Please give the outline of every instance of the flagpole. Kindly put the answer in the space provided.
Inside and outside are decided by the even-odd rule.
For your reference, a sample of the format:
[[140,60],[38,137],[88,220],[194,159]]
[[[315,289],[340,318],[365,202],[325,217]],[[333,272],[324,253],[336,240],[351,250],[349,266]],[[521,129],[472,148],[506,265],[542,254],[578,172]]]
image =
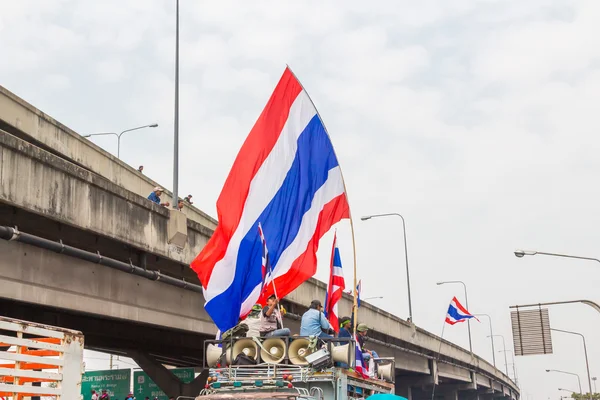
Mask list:
[[[353,332],[356,332],[357,320],[357,295],[356,291],[357,281],[357,263],[356,248],[355,233],[348,193],[341,166],[338,165],[340,169],[340,173],[344,190],[349,207],[348,211],[349,213],[350,226],[351,230],[353,254],[353,271],[354,275],[353,282],[354,293],[353,298],[353,309],[352,313],[353,317]],[[322,124],[326,134],[331,139],[331,137],[321,116],[314,102],[301,82],[292,70],[289,65],[286,64],[287,69],[289,69],[292,74],[296,79],[306,94],[311,103],[315,109],[318,117]],[[335,152],[335,148],[332,141],[331,141],[334,154],[337,160],[337,155]]]
[[439,360],[441,352],[441,349],[443,341],[443,336],[446,324],[446,319],[444,316],[444,320],[441,334],[440,339],[440,344],[438,349],[438,353],[436,359],[435,358],[436,364],[433,373],[434,374],[433,379],[432,400],[434,400],[435,394],[435,389],[437,385],[436,383],[437,373],[438,368],[437,363]]

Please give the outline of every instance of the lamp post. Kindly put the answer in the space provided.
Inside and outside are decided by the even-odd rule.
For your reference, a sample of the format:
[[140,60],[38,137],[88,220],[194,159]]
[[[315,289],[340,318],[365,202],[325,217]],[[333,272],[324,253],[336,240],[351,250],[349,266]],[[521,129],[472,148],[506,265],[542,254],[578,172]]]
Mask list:
[[[462,281],[444,281],[442,282],[437,282],[437,285],[450,284],[454,284],[458,283],[463,285],[465,298],[465,304],[468,311],[469,307],[468,302],[467,289],[466,284]],[[472,344],[471,334],[470,319],[467,320],[468,326],[468,332],[469,342],[470,352],[473,353]]]
[[138,127],[125,130],[119,133],[111,132],[95,133],[82,136],[85,138],[89,138],[94,136],[113,135],[117,136],[118,140],[118,152],[117,156],[120,160],[120,144],[121,136],[125,133],[145,128],[153,128],[158,127],[158,124],[154,123],[155,124],[151,124]]
[[521,258],[527,255],[543,255],[559,257],[568,258],[587,260],[595,261],[600,263],[600,259],[589,257],[578,256],[562,254],[558,253],[552,253],[536,251],[528,250],[515,250],[514,253],[516,257]]
[[566,391],[572,393],[576,393],[576,392],[571,390],[562,388],[558,388],[559,391]]
[[407,242],[405,221],[404,217],[398,213],[386,213],[384,214],[369,215],[361,217],[361,220],[364,221],[374,218],[392,216],[396,216],[400,217],[402,221],[404,241],[404,247],[406,267],[407,285],[408,304],[409,310],[409,316],[411,323],[414,323],[412,309],[412,305],[410,283],[410,279],[408,258],[407,251]]
[[592,381],[594,382],[594,393],[597,393],[596,383],[597,377],[592,377]]
[[472,314],[475,316],[483,316],[487,317],[489,321],[490,332],[491,348],[492,346],[493,363],[494,367],[496,367],[495,352],[493,336],[492,321],[491,316],[490,316],[487,314]]
[[569,331],[551,328],[551,331],[555,331],[579,336],[581,337],[583,341],[585,358],[586,362],[586,366],[588,378],[589,390],[589,396],[590,400],[594,399],[593,398],[591,381],[592,381],[589,368],[589,363],[588,359],[586,341],[584,335],[580,333]]
[[498,337],[502,338],[505,362],[505,366],[506,376],[509,376],[508,369],[508,365],[506,355],[506,351],[505,340],[503,335],[491,335],[487,337],[493,337],[491,338]]
[[362,299],[362,301],[370,300],[375,299],[382,299],[385,297],[383,296],[378,296],[376,297],[370,297]]
[[582,394],[582,391],[580,378],[578,374],[573,373],[559,370],[547,369],[546,372],[554,372],[566,374],[576,376],[578,379],[579,389],[579,393]]
[[509,350],[500,351],[498,352],[502,352],[506,353],[507,352],[511,354],[512,356],[513,375],[516,384],[518,385],[518,380],[516,370],[516,366],[515,362],[514,353],[512,350],[508,349]]
[[176,0],[176,41],[175,64],[175,89],[174,112],[174,144],[173,167],[173,208],[177,210],[178,204],[178,169],[179,147],[179,0]]

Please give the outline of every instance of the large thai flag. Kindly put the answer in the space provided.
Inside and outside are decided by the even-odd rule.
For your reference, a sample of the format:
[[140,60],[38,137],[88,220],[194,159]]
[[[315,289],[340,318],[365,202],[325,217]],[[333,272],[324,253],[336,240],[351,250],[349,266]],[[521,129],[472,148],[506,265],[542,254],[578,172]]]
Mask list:
[[316,254],[319,240],[336,222],[349,217],[349,208],[339,165],[330,139],[313,103],[291,71],[286,69],[270,99],[239,152],[217,202],[219,224],[210,240],[191,265],[202,283],[206,302],[205,308],[217,326],[224,331],[236,325],[240,316],[245,316],[256,302],[263,303],[273,290],[273,285],[269,285],[261,296],[262,272],[262,246],[257,227],[260,220],[263,230],[269,234],[269,258],[278,295],[283,298],[316,272]]
[[459,322],[463,322],[466,320],[473,318],[478,319],[471,314],[465,307],[464,308],[455,296],[450,303],[447,314],[446,319],[446,323],[453,325]]
[[334,235],[332,254],[330,268],[330,275],[328,287],[326,295],[325,306],[326,315],[331,325],[336,332],[339,332],[340,327],[338,317],[338,303],[342,296],[343,291],[345,288],[345,283],[342,268],[340,253],[337,244],[337,237]]

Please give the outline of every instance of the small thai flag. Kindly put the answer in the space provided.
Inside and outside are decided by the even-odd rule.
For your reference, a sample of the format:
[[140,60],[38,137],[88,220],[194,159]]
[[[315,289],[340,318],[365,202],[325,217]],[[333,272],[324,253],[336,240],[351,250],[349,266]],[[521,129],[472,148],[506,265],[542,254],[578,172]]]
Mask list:
[[260,222],[258,224],[258,229],[262,245],[262,267],[261,271],[262,275],[261,294],[263,291],[265,286],[267,275],[271,274],[271,268],[269,260],[269,255],[265,237]]
[[364,362],[362,349],[358,340],[355,333],[354,338],[356,344],[355,349],[355,371],[364,378],[367,379],[368,375],[364,372],[368,369]]
[[455,296],[450,303],[447,314],[446,319],[446,323],[453,325],[459,322],[463,322],[466,320],[473,318],[478,319],[471,314],[465,307],[464,308]]

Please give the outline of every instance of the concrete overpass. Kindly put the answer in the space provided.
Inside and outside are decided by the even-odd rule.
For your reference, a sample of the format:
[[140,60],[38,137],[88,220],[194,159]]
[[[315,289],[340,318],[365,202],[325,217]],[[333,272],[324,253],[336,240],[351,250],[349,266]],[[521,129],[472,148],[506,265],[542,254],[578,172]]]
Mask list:
[[[210,237],[218,222],[194,207],[186,207],[183,213],[161,207],[145,199],[156,183],[0,86],[0,238],[0,283],[0,314],[83,330],[88,348],[130,355],[160,384],[171,385],[160,364],[182,365],[200,365],[203,358],[202,340],[214,336],[216,329],[205,312],[197,278],[187,265]],[[507,376],[479,357],[447,341],[442,341],[439,360],[440,338],[366,303],[360,310],[360,320],[372,327],[373,349],[396,358],[397,392],[414,399],[431,398],[432,385],[437,384],[436,395],[455,398],[501,397],[517,400],[520,391]],[[288,310],[300,315],[313,298],[324,298],[325,284],[310,280],[286,298]],[[349,314],[352,299],[346,296],[339,307],[342,314]],[[179,393],[193,394],[200,382],[194,387],[180,387]],[[297,322],[291,320],[288,325],[298,331]]]

